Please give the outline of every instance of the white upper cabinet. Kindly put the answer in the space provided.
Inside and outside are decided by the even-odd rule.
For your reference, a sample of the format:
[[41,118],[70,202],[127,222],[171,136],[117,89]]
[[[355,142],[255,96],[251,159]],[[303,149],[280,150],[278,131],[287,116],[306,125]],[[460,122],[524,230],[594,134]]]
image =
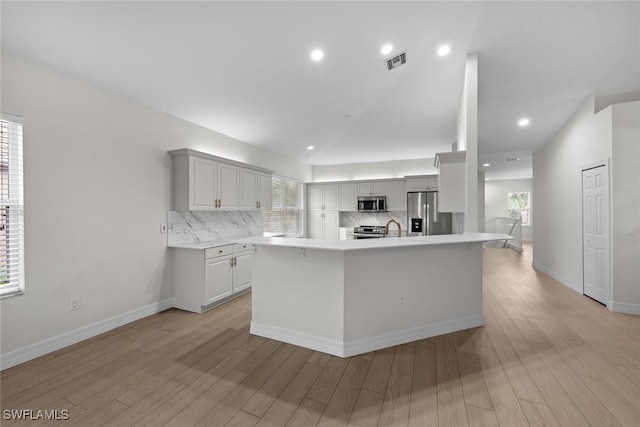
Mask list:
[[385,195],[385,187],[383,182],[361,182],[357,184],[358,188],[358,196],[380,196]]
[[406,191],[410,192],[415,191],[438,191],[438,178],[436,174],[431,176],[420,176],[408,177],[406,180],[407,188],[406,186]]
[[239,209],[239,167],[230,165],[223,163],[218,163],[218,181],[217,186],[218,204],[218,208],[225,209]]
[[357,211],[357,185],[354,183],[342,183],[338,185],[339,197],[339,211]]
[[263,194],[263,185],[261,180],[266,180],[269,176],[269,197],[265,197],[267,207],[272,203],[270,195],[271,187],[269,171],[192,150],[183,149],[170,151],[173,158],[173,174],[174,210],[186,211],[205,210],[224,210],[255,209],[261,207]]
[[254,170],[244,168],[240,170],[240,209],[246,210],[259,209],[271,209],[272,205],[272,175]]
[[240,208],[248,210],[258,208],[258,171],[247,169],[241,169],[240,172],[241,197],[240,202]]
[[403,211],[407,210],[406,205],[407,200],[405,182],[404,180],[399,180],[397,181],[393,181],[385,182],[385,191],[387,207],[386,206],[387,211]]
[[272,209],[272,204],[273,199],[272,192],[272,174],[268,173],[260,172],[258,174],[258,208],[268,210]]
[[338,184],[307,184],[307,205],[309,210],[338,210]]
[[439,193],[438,212],[466,212],[466,151],[456,151],[458,152],[436,153],[436,167],[439,171]]
[[212,210],[217,208],[217,162],[213,162],[208,160],[197,158],[190,158],[188,166],[188,171],[183,173],[188,174],[189,189],[188,200],[188,210]]

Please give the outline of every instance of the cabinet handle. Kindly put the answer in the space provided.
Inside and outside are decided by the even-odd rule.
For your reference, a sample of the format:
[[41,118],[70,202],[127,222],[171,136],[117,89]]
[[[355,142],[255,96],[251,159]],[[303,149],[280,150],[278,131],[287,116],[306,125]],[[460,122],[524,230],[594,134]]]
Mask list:
[[232,257],[230,260],[230,265],[233,266],[234,264],[234,260]]
[[223,250],[219,250],[219,254],[222,254],[223,252]]
[[258,204],[258,208],[261,208],[261,203],[259,200]]

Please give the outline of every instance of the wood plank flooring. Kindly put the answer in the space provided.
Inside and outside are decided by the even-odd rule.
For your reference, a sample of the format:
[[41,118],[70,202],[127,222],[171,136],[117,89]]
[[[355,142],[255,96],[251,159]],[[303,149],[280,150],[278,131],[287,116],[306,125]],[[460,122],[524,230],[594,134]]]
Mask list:
[[484,255],[484,312],[485,326],[389,348],[351,358],[343,359],[249,334],[250,293],[199,316],[175,309],[160,313],[1,372],[1,409],[68,410],[68,421],[33,421],[0,420],[2,426],[22,425],[197,426],[545,426],[640,426],[640,317],[610,313],[605,307],[563,286],[531,268],[531,246],[521,253],[506,249],[486,249]]

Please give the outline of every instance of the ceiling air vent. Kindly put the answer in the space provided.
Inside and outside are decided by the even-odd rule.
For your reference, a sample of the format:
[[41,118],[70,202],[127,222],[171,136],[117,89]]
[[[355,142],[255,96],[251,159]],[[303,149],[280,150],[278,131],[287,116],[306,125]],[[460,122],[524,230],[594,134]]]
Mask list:
[[396,56],[391,58],[386,61],[388,69],[389,70],[391,70],[400,66],[406,63],[406,52],[402,52],[402,53]]

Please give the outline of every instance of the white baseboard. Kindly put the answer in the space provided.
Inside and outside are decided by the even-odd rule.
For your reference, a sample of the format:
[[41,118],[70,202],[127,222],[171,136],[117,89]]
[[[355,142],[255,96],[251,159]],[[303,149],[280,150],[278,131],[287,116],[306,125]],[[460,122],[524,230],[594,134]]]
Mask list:
[[583,293],[582,285],[556,272],[541,264],[534,261],[532,264],[533,268],[542,272],[564,285],[573,290],[581,294]]
[[331,340],[277,327],[251,322],[250,330],[252,334],[281,341],[344,358],[414,341],[483,325],[483,315],[466,318],[458,319],[383,334],[368,338],[346,342]]
[[636,304],[617,302],[611,301],[609,307],[609,309],[614,312],[619,313],[636,315],[640,315],[640,304]]
[[0,370],[4,370],[84,340],[140,319],[160,312],[173,307],[173,299],[168,299],[155,303],[103,320],[94,323],[44,340],[13,351],[8,352],[0,355]]

